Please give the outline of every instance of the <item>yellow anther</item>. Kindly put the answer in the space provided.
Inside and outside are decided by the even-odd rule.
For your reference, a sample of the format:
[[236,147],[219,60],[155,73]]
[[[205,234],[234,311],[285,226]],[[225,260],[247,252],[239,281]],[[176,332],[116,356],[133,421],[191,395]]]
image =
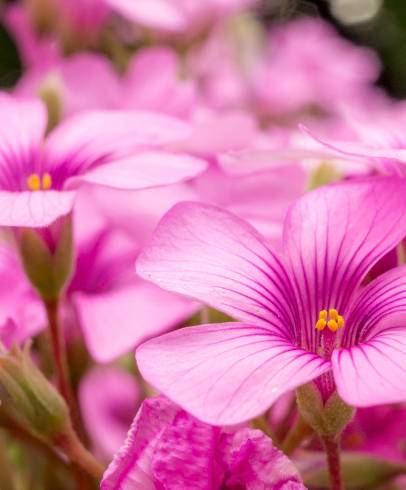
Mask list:
[[327,325],[332,332],[336,332],[340,328],[344,328],[344,318],[338,313],[337,309],[332,308],[328,310],[321,310],[319,313],[319,318],[316,323],[315,327],[318,331],[322,331]]
[[331,309],[330,308],[329,313],[330,318],[336,321],[338,320],[339,315],[337,310],[335,309]]
[[50,174],[48,173],[44,173],[42,177],[42,189],[45,190],[49,190],[52,186],[52,179]]
[[320,331],[321,331],[326,327],[327,323],[325,319],[321,318],[316,322],[315,328]]
[[337,322],[333,319],[332,319],[328,321],[327,325],[329,329],[333,332],[336,332],[338,330],[339,326]]
[[35,173],[30,175],[27,179],[26,184],[27,184],[27,188],[32,191],[45,190],[49,190],[52,186],[52,178],[50,174],[48,173],[43,173],[42,178],[37,174]]
[[37,191],[41,189],[41,185],[40,176],[39,178],[38,174],[31,174],[27,179],[27,181],[26,181],[28,189],[32,191]]
[[319,314],[319,319],[322,320],[327,320],[327,314],[328,316],[327,310],[321,310]]

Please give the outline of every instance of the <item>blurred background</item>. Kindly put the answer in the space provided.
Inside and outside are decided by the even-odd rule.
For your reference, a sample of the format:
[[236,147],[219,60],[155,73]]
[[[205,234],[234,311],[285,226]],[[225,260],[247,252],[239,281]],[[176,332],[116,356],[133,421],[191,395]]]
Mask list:
[[[303,15],[321,17],[331,22],[343,36],[358,44],[370,47],[377,51],[383,64],[379,82],[392,96],[402,98],[406,96],[406,58],[405,54],[406,40],[406,2],[398,0],[267,0],[262,0],[256,10],[256,14],[261,21],[268,26],[276,23],[288,21]],[[22,74],[22,65],[16,45],[6,27],[3,17],[0,23],[0,87],[12,87]],[[0,0],[0,5],[12,4],[15,0]]]

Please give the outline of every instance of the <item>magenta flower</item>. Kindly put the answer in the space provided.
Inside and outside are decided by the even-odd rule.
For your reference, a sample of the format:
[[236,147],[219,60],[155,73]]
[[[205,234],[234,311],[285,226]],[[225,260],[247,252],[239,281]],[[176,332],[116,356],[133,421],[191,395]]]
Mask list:
[[343,448],[348,450],[366,452],[400,463],[404,462],[406,454],[406,426],[404,422],[406,415],[406,408],[405,404],[399,404],[395,405],[390,405],[366,408],[358,410],[354,419],[343,432],[342,443]]
[[273,490],[300,490],[305,489],[295,468],[286,456],[274,447],[271,440],[260,431],[244,427],[225,430],[202,423],[163,397],[158,397],[145,400],[133,422],[126,441],[111,463],[104,475],[101,485],[101,490],[138,489],[184,489],[188,488],[210,490],[230,489],[237,488]]
[[239,423],[261,414],[282,394],[314,379],[325,400],[336,388],[341,397],[351,405],[366,406],[402,400],[406,398],[406,327],[404,316],[406,309],[406,268],[391,269],[362,289],[361,283],[370,268],[385,254],[396,246],[406,233],[406,183],[403,179],[379,177],[375,179],[354,181],[323,188],[304,196],[289,211],[284,224],[284,254],[278,258],[266,242],[250,225],[224,210],[195,203],[184,203],[176,206],[164,217],[150,243],[138,259],[138,271],[140,275],[167,289],[197,298],[237,319],[239,323],[214,324],[183,329],[146,342],[137,349],[137,361],[144,378],[175,402],[201,420],[218,425]]
[[0,111],[6,123],[0,128],[0,226],[13,226],[45,227],[72,209],[77,187],[83,183],[133,190],[177,182],[195,175],[205,168],[205,163],[192,157],[163,150],[162,146],[184,139],[190,132],[189,126],[173,117],[148,112],[114,111],[97,111],[85,113],[67,120],[50,133],[44,141],[44,134],[47,121],[45,108],[39,100],[13,97],[2,93],[0,97]]

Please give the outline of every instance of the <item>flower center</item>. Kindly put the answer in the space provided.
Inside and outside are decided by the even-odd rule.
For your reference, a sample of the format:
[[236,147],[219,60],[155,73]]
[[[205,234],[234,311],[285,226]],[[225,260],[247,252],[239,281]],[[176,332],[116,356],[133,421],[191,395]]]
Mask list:
[[34,173],[29,176],[26,181],[27,188],[31,191],[47,190],[51,189],[52,185],[52,178],[50,174],[49,173],[45,173],[40,177],[38,174]]
[[332,332],[336,332],[339,328],[343,328],[345,324],[343,316],[339,315],[338,311],[335,308],[327,310],[321,310],[319,313],[319,318],[315,324],[315,328],[319,331],[325,330],[326,325]]

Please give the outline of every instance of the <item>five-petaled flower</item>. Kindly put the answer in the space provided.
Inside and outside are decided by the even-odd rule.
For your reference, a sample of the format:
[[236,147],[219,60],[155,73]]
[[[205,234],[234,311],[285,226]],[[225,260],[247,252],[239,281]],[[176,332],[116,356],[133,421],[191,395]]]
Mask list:
[[68,214],[72,208],[77,187],[83,183],[133,190],[169,184],[193,177],[206,167],[205,162],[187,155],[173,152],[166,148],[169,144],[181,141],[189,135],[191,129],[189,125],[175,118],[152,112],[128,111],[91,111],[69,118],[44,138],[47,121],[46,109],[39,99],[15,97],[0,92],[0,112],[5,122],[0,129],[0,226],[45,227],[61,216]]
[[406,180],[393,177],[378,177],[370,180],[356,180],[321,188],[303,197],[288,212],[284,225],[284,248],[282,257],[277,256],[262,237],[248,224],[225,210],[196,203],[180,203],[164,216],[150,243],[138,259],[138,273],[163,287],[198,299],[236,318],[240,323],[213,324],[182,329],[149,341],[137,348],[137,360],[142,374],[156,388],[201,420],[215,424],[234,424],[250,419],[265,411],[283,392],[314,380],[325,400],[336,390],[349,405],[366,406],[405,400],[406,393],[406,266],[394,268],[366,285],[363,281],[371,267],[386,253],[396,247],[406,233]]

